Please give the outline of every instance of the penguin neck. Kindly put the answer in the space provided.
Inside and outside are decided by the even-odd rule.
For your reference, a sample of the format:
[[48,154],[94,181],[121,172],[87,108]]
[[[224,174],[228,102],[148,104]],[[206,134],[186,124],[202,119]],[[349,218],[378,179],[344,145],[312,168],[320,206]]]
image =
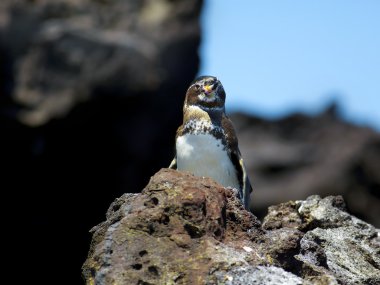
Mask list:
[[225,112],[224,107],[216,107],[212,108],[195,105],[188,105],[190,106],[185,105],[183,111],[183,124],[185,125],[188,121],[195,120],[203,120],[208,122],[212,124],[220,126],[224,113]]
[[224,108],[204,108],[194,105],[189,106],[184,106],[184,117],[183,124],[185,132],[198,133],[213,132],[217,131],[218,132],[223,132],[221,126],[222,119],[224,114]]

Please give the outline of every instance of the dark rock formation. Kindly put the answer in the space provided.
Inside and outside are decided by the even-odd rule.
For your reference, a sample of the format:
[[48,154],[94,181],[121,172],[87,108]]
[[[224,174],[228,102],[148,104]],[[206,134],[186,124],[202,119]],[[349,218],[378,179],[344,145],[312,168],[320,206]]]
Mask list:
[[[123,193],[140,191],[157,170],[168,165],[173,157],[175,131],[182,121],[182,103],[186,88],[197,72],[199,60],[197,51],[200,40],[199,17],[202,1],[136,0],[56,0],[52,1],[0,0],[0,155],[2,166],[0,185],[3,195],[3,203],[9,207],[4,214],[6,264],[22,269],[23,274],[17,274],[17,283],[61,284],[81,284],[80,267],[85,259],[90,238],[88,230],[101,221],[109,204]],[[342,194],[347,202],[348,208],[360,217],[379,226],[379,157],[380,150],[379,135],[368,129],[349,125],[330,112],[314,117],[298,115],[275,121],[269,121],[241,115],[233,116],[242,149],[255,189],[252,208],[263,217],[268,206],[292,199],[303,199],[312,194]],[[300,218],[296,211],[288,220],[280,222],[285,226],[265,235],[268,241],[273,238],[289,242],[290,248],[286,250],[272,243],[270,251],[274,264],[286,269],[297,265],[297,260],[287,258],[299,250],[297,241],[303,231],[292,227]],[[282,269],[239,267],[230,274],[257,272],[258,277],[267,270],[282,274]],[[227,221],[231,227],[239,227],[231,216]],[[228,236],[245,235],[244,231],[237,231]],[[20,255],[26,261],[20,264]]]
[[232,189],[222,187],[208,178],[197,178],[190,174],[162,168],[150,181],[141,194],[125,194],[111,205],[107,213],[107,220],[93,229],[93,239],[88,259],[82,268],[87,284],[286,284],[380,284],[380,232],[372,226],[347,213],[343,199],[339,196],[335,197],[331,196],[323,199],[318,196],[312,196],[303,201],[290,202],[270,207],[262,226],[255,216],[245,210],[236,197]]
[[322,196],[331,195],[342,195],[347,203],[348,209],[357,216],[380,228],[380,134],[369,128],[361,127],[342,121],[334,104],[324,112],[315,116],[295,114],[285,118],[276,120],[265,120],[251,116],[240,114],[232,115],[232,119],[238,131],[240,148],[248,168],[254,189],[252,204],[252,208],[260,218],[264,216],[269,206],[290,200],[301,200],[311,195],[318,194]]
[[[24,239],[26,234],[28,243],[21,242],[12,247],[11,256],[23,255],[39,261],[30,261],[24,269],[30,273],[18,276],[26,279],[24,283],[52,284],[81,284],[80,267],[86,257],[90,228],[101,221],[110,202],[126,191],[137,192],[147,183],[150,176],[160,168],[169,164],[173,156],[173,146],[175,131],[182,119],[182,105],[186,89],[198,70],[198,47],[200,40],[199,16],[203,0],[177,1],[155,0],[136,1],[80,0],[28,1],[0,0],[0,156],[4,171],[1,175],[0,187],[5,196],[4,203],[11,205],[17,201],[17,207],[9,221],[11,243],[17,237]],[[15,221],[23,220],[22,226]]]
[[[107,214],[107,221],[93,229],[94,235],[90,256],[85,265],[85,275],[89,284],[111,284],[115,282],[119,284],[136,284],[146,282],[150,284],[168,284],[176,282],[182,284],[196,284],[207,277],[210,270],[216,271],[222,268],[222,264],[227,264],[245,263],[243,245],[250,245],[250,240],[258,235],[260,223],[250,213],[246,212],[234,196],[232,191],[228,191],[208,178],[195,180],[192,175],[179,173],[173,170],[163,170],[152,178],[148,186],[139,194],[126,194],[112,204]],[[240,212],[235,212],[235,208],[240,208]],[[240,253],[233,249],[240,248]]]

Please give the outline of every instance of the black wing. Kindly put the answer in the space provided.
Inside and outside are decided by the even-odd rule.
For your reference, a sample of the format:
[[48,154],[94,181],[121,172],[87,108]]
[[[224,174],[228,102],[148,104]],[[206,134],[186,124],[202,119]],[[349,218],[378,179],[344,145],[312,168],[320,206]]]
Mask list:
[[247,210],[249,209],[250,199],[250,194],[252,191],[252,187],[248,177],[247,173],[238,145],[238,141],[235,130],[231,121],[225,114],[223,114],[222,121],[222,126],[224,130],[225,134],[225,138],[228,146],[230,150],[229,155],[232,162],[237,170],[237,176],[239,181],[240,187],[240,195],[244,205]]
[[246,209],[249,210],[250,202],[250,195],[252,191],[252,187],[245,167],[244,162],[242,158],[239,150],[235,151],[232,151],[230,154],[231,160],[237,170],[237,174],[239,181],[240,187],[241,185],[240,194],[241,198]]

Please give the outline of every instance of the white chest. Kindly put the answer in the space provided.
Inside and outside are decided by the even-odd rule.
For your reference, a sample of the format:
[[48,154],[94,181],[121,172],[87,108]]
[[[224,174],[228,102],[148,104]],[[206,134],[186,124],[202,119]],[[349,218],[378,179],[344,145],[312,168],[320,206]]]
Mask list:
[[229,186],[239,189],[239,184],[235,168],[232,163],[227,153],[223,148],[222,142],[209,134],[186,134],[186,135],[178,137],[176,142],[177,164],[177,170],[185,170],[193,173],[194,175],[202,177],[210,177],[221,184],[226,187]]

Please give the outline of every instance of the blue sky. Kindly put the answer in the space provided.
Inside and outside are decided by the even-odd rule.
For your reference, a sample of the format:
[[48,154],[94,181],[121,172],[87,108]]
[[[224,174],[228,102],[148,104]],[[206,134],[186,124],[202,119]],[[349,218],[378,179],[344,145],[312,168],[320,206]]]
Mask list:
[[370,125],[380,130],[380,0],[320,0],[316,1],[294,0],[242,0],[238,1],[222,0],[206,0],[202,18],[203,40],[200,52],[202,62],[199,74],[215,75],[222,81],[227,93],[227,107],[229,111],[241,110],[272,118],[280,117],[293,111],[317,113],[333,100],[338,100],[345,118],[358,124]]

